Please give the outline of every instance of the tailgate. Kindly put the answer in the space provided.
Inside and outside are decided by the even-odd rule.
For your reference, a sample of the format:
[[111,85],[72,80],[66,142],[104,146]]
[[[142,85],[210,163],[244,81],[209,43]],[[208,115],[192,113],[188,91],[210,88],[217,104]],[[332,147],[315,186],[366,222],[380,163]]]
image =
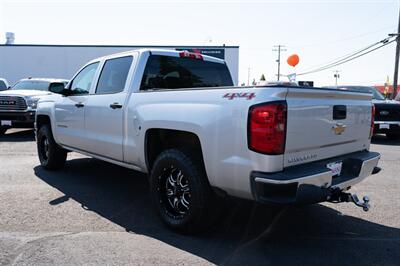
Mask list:
[[353,92],[336,90],[322,89],[289,88],[286,100],[288,105],[286,145],[284,159],[284,167],[320,160],[353,152],[364,150],[369,148],[370,140],[369,136],[371,124],[371,95]]

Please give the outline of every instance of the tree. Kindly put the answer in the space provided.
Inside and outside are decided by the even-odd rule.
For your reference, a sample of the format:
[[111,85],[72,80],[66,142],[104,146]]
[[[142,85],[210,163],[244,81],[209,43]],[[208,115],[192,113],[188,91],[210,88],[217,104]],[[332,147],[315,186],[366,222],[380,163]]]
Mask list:
[[261,81],[265,81],[266,79],[264,74],[262,74],[260,80]]
[[253,79],[252,84],[253,85],[257,85],[257,83],[255,79]]

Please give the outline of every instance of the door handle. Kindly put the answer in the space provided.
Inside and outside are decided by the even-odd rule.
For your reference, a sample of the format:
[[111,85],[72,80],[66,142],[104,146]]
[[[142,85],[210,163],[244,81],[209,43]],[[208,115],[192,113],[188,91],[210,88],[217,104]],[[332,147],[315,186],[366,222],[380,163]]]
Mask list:
[[112,103],[111,105],[110,103],[110,108],[115,109],[119,109],[123,107],[122,104],[116,103]]
[[78,108],[80,108],[84,107],[84,104],[83,103],[77,103],[74,105]]

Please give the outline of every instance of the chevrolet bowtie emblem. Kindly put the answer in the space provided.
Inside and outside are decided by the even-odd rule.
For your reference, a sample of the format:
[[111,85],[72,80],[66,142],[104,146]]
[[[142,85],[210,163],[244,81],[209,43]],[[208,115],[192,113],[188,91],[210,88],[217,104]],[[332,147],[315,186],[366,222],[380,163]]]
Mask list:
[[345,131],[346,127],[346,125],[339,123],[335,124],[332,128],[332,131],[335,133],[333,134],[340,135]]

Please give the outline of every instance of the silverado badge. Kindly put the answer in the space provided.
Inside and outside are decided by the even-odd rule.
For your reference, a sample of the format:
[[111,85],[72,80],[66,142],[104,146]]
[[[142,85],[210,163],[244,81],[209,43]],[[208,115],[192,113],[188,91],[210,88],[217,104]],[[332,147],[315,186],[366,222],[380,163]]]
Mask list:
[[346,127],[347,126],[341,123],[338,123],[336,124],[332,127],[332,131],[335,133],[333,134],[340,135],[345,131]]

